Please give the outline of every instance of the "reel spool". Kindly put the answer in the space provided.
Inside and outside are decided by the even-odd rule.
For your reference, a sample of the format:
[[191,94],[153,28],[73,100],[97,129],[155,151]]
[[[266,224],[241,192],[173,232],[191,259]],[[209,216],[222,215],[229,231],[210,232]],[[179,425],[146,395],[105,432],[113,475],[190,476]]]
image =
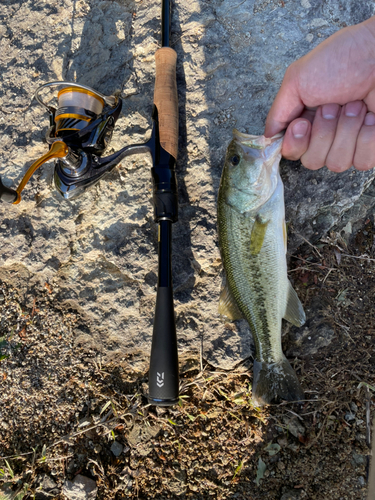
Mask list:
[[101,114],[105,103],[103,99],[96,94],[84,88],[66,87],[59,91],[57,96],[58,100],[58,108],[55,114],[56,132],[56,137],[63,137],[75,131],[84,129],[91,121]]

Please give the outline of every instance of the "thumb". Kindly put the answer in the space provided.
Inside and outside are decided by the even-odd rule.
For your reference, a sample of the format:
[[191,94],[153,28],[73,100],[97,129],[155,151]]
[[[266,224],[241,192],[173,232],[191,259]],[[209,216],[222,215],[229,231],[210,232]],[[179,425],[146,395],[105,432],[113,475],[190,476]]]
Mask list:
[[367,105],[368,111],[375,112],[375,89],[372,89],[364,99],[365,104]]
[[287,128],[290,122],[301,115],[304,109],[304,104],[301,99],[298,92],[294,81],[287,77],[288,71],[284,78],[284,80],[267,116],[264,136],[271,137],[276,134]]

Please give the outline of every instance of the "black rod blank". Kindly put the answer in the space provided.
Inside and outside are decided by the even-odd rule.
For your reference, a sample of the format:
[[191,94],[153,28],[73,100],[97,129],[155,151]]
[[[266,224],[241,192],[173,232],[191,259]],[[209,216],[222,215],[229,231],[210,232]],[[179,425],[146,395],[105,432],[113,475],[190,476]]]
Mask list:
[[162,47],[169,47],[170,30],[171,22],[171,16],[170,1],[168,0],[163,0],[162,3],[162,38],[161,43],[162,41]]

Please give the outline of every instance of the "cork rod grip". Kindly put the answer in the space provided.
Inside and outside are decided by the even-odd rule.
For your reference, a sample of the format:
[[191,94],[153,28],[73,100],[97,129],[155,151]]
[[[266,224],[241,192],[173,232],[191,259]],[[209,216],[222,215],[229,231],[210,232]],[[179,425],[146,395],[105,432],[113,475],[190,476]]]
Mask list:
[[156,51],[155,55],[156,63],[156,73],[154,95],[154,103],[157,107],[159,124],[160,142],[163,148],[177,160],[178,142],[178,104],[176,74],[176,67],[177,55],[175,51],[168,47],[162,47]]

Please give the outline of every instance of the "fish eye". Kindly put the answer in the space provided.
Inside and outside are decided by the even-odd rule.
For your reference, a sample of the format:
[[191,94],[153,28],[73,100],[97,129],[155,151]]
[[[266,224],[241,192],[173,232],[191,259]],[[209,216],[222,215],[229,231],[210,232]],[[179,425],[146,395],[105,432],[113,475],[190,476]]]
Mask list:
[[240,157],[238,155],[234,155],[231,159],[231,163],[233,166],[237,166],[240,162]]

